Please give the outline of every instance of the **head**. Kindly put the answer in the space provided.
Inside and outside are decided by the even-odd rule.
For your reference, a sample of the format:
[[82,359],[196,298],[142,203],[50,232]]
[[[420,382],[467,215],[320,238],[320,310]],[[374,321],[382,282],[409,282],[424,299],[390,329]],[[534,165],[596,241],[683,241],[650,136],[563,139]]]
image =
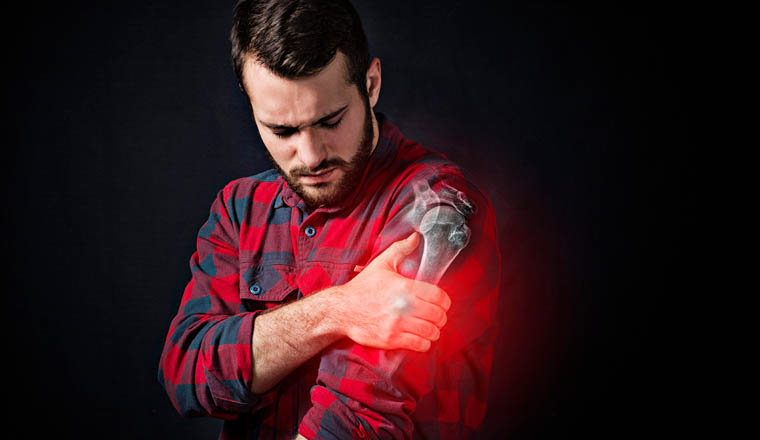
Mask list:
[[271,159],[291,187],[311,208],[339,203],[356,189],[378,137],[377,123],[372,109],[378,101],[380,86],[380,63],[378,59],[369,60],[367,41],[357,14],[348,1],[280,0],[243,0],[236,5],[231,36],[233,64],[241,86],[250,102],[254,120]]

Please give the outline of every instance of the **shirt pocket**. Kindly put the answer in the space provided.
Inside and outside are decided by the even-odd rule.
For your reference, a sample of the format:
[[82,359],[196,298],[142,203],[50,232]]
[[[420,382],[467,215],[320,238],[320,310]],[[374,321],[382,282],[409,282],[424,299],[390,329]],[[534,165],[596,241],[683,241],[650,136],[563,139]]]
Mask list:
[[297,285],[300,291],[305,297],[324,289],[334,286],[344,285],[359,273],[355,270],[357,265],[353,263],[335,263],[327,261],[313,261],[303,265],[303,270],[297,280]]
[[285,264],[257,264],[257,262],[241,262],[239,291],[241,300],[249,300],[259,304],[264,303],[276,303],[285,301],[288,296],[297,291],[297,287],[295,283],[296,271],[296,267]]

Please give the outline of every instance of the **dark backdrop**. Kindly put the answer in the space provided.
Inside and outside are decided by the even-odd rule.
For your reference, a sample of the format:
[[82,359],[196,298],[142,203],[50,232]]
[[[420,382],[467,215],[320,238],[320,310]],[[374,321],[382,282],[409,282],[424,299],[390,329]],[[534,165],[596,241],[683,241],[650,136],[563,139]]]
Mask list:
[[[499,220],[504,273],[499,313],[501,325],[484,438],[633,434],[653,430],[668,402],[667,364],[650,349],[659,340],[658,313],[666,300],[684,224],[676,215],[691,199],[679,183],[690,172],[683,153],[689,127],[682,100],[689,28],[671,21],[672,12],[637,4],[612,6],[550,2],[503,2],[489,7],[474,1],[357,1],[374,55],[382,59],[383,83],[379,107],[408,136],[455,159],[492,198]],[[226,182],[270,167],[230,66],[228,35],[232,1],[108,1],[28,3],[5,16],[5,77],[6,253],[7,258],[5,385],[12,418],[8,429],[26,433],[49,428],[81,438],[215,438],[220,422],[206,419],[181,420],[155,378],[161,347],[189,274],[188,261],[214,195]]]

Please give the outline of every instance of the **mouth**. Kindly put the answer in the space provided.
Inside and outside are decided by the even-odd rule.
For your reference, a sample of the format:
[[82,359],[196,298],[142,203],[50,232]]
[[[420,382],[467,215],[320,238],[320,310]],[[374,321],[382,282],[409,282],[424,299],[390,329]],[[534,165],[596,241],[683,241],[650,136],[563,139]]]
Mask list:
[[322,171],[318,173],[308,174],[302,174],[298,177],[301,183],[307,185],[311,185],[328,182],[333,176],[337,168],[330,168],[330,169]]

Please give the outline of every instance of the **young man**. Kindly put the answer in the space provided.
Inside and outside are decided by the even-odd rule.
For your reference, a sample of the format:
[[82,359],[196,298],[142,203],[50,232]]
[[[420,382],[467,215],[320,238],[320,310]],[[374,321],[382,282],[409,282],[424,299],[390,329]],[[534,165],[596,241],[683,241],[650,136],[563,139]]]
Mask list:
[[374,111],[381,88],[381,61],[370,58],[366,38],[355,10],[347,1],[264,0],[239,2],[235,10],[232,33],[233,61],[241,86],[250,101],[253,117],[275,169],[227,184],[213,203],[209,219],[198,234],[198,248],[191,260],[192,277],[169,331],[159,367],[159,378],[179,412],[185,416],[207,415],[226,419],[220,438],[293,439],[296,435],[312,439],[383,438],[465,438],[477,428],[485,415],[500,267],[494,215],[489,201],[443,156],[406,139],[384,116]]

